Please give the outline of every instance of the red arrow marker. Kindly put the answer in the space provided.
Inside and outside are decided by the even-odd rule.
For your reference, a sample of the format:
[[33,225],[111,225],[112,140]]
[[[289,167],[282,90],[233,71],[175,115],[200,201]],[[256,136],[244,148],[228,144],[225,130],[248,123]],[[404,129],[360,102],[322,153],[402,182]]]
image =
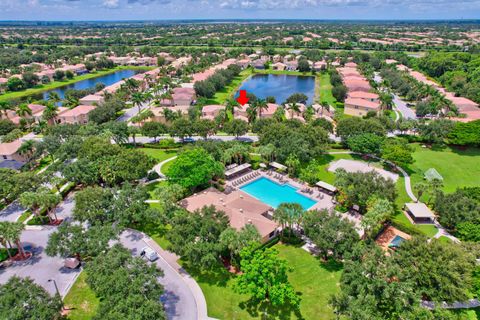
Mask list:
[[240,94],[238,98],[236,100],[239,104],[243,106],[244,105],[249,101],[249,97],[248,99],[246,90],[240,90]]

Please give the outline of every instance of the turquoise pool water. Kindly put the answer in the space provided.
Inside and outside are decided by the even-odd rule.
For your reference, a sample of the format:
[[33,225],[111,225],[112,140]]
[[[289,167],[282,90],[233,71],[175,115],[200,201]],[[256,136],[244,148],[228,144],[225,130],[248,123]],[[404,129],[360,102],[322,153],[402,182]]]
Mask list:
[[240,189],[245,192],[270,206],[276,208],[282,203],[298,203],[306,210],[307,210],[317,203],[315,201],[298,193],[297,192],[297,188],[287,184],[281,185],[265,177],[262,177],[254,181],[241,187]]

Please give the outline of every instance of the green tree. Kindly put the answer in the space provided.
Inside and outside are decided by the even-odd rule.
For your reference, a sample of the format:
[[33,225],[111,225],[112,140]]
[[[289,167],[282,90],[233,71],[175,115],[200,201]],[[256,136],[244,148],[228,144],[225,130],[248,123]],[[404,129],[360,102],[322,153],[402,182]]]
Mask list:
[[178,184],[187,189],[193,190],[194,189],[201,186],[205,186],[212,178],[222,175],[224,167],[202,148],[193,148],[180,153],[177,159],[173,163],[166,174],[168,179]]
[[341,259],[350,252],[354,246],[359,240],[359,236],[352,223],[345,219],[343,219],[333,212],[329,212],[326,210],[314,210],[306,213],[303,218],[302,225],[306,235],[311,239],[325,260],[330,256],[335,259]]
[[371,154],[378,155],[380,152],[380,148],[384,140],[383,136],[379,136],[372,133],[361,133],[363,134],[356,135],[348,138],[347,143],[348,147],[354,152],[366,154]]
[[293,269],[288,266],[286,261],[278,258],[278,251],[273,248],[260,249],[250,246],[243,249],[240,254],[241,258],[241,269],[242,273],[236,280],[234,287],[237,292],[250,295],[252,300],[258,303],[276,306],[281,306],[290,305],[298,309],[300,302],[300,298],[295,291],[288,279],[287,273]]
[[213,205],[191,213],[184,211],[180,211],[176,213],[171,221],[172,228],[167,234],[167,238],[171,243],[170,247],[172,251],[181,256],[182,260],[187,261],[193,266],[199,267],[203,269],[208,269],[217,265],[223,247],[220,241],[220,236],[224,230],[228,228],[229,224],[228,216],[222,211],[218,211]]
[[79,259],[89,260],[91,258],[104,253],[108,250],[110,241],[117,238],[117,231],[110,225],[100,226],[102,225],[96,225],[88,227],[77,223],[64,222],[53,232],[48,240],[46,251],[47,255],[52,256],[70,257],[75,256]]
[[60,312],[63,305],[60,296],[55,295],[53,298],[46,290],[33,282],[30,278],[20,278],[14,275],[4,284],[0,285],[0,318],[4,319],[19,320],[53,320],[64,319]]
[[167,128],[164,124],[157,122],[151,121],[153,122],[148,122],[144,123],[141,129],[142,133],[146,136],[153,138],[155,143],[157,138],[167,132]]
[[381,199],[373,198],[368,201],[367,206],[367,210],[366,214],[362,218],[361,224],[365,231],[365,236],[370,237],[374,235],[374,230],[380,226],[384,222],[393,215],[394,211],[393,205],[387,199]]
[[403,272],[398,275],[400,282],[409,281],[413,281],[414,289],[423,299],[436,302],[440,302],[444,301],[451,303],[458,301],[465,301],[469,298],[469,294],[471,289],[471,278],[475,265],[475,256],[465,250],[462,246],[452,243],[446,243],[435,239],[429,242],[424,237],[418,237],[404,242],[399,248],[393,258]]
[[239,231],[232,228],[228,228],[223,231],[220,235],[219,241],[222,245],[229,253],[231,263],[235,265],[239,265],[240,255],[241,250],[246,247],[250,245],[260,245],[261,236],[255,226],[251,224],[247,224]]
[[243,135],[248,132],[248,123],[242,120],[238,119],[234,119],[228,122],[226,122],[223,126],[223,130],[227,133],[231,135],[234,135],[237,140],[239,136]]
[[147,264],[146,261],[138,257],[132,257],[131,252],[117,243],[103,255],[97,257],[92,261],[86,265],[85,270],[87,274],[87,282],[94,291],[96,296],[100,298],[100,306],[94,319],[125,319],[129,320],[140,319],[153,319],[166,320],[164,309],[160,298],[164,291],[162,286],[157,279],[164,275],[154,264]]

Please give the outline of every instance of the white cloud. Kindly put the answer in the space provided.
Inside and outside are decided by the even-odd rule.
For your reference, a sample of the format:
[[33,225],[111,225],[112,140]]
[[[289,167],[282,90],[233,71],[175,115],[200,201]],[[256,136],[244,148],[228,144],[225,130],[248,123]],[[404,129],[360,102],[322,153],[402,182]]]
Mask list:
[[107,8],[114,9],[119,7],[120,5],[119,0],[104,0],[103,2],[103,6]]

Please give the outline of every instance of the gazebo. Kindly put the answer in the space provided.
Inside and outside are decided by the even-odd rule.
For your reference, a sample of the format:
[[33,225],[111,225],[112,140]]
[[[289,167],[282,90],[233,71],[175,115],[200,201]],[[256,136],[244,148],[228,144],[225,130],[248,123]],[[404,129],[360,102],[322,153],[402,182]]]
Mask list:
[[429,168],[424,174],[424,178],[429,181],[436,180],[444,181],[443,180],[443,178],[438,171],[434,168]]
[[418,202],[416,203],[407,203],[405,204],[405,208],[410,217],[412,218],[415,223],[434,223],[435,219],[435,215],[434,214],[424,203]]

